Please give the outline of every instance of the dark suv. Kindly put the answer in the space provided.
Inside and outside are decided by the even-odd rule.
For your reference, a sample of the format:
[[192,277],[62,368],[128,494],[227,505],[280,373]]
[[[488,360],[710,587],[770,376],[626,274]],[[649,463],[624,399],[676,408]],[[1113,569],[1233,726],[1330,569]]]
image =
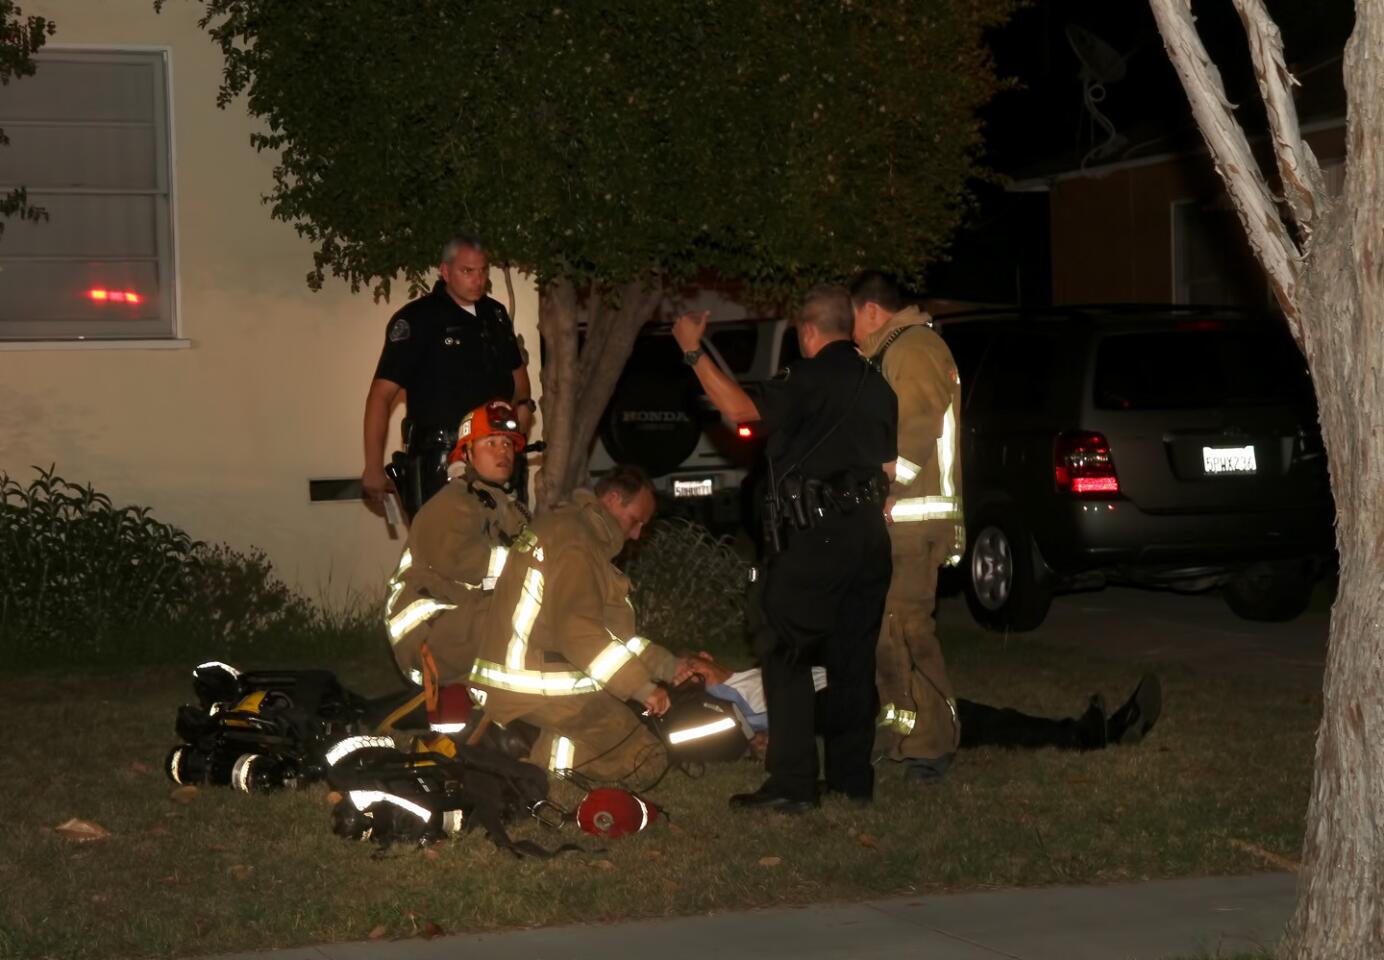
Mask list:
[[1054,592],[1099,587],[1109,580],[1193,590],[1222,585],[1231,610],[1248,619],[1287,620],[1305,610],[1315,577],[1331,548],[1332,503],[1311,386],[1303,360],[1278,319],[1222,309],[1140,306],[1055,308],[1036,313],[970,313],[941,317],[938,324],[956,359],[963,386],[963,480],[969,547],[963,569],[967,599],[976,620],[995,629],[1031,630],[1044,619]]

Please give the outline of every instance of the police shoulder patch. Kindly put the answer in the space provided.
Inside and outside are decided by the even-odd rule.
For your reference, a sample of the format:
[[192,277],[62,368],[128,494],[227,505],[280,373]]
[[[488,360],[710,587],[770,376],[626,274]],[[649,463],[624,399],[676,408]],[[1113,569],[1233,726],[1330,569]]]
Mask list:
[[411,333],[410,327],[408,321],[403,317],[396,317],[389,326],[387,337],[390,342],[399,342],[408,339]]

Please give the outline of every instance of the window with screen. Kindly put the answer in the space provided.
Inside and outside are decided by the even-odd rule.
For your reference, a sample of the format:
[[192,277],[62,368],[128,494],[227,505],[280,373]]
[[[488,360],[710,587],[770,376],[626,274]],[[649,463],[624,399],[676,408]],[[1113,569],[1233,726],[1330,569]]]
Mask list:
[[1255,261],[1237,217],[1222,195],[1208,201],[1175,201],[1172,206],[1173,302],[1185,304],[1265,306],[1272,302],[1262,270]]
[[85,50],[46,51],[36,57],[37,73],[0,87],[0,126],[11,141],[0,149],[0,193],[19,186],[27,188],[29,203],[46,211],[46,218],[35,222],[10,218],[0,236],[0,341],[165,338],[174,336],[174,282],[167,62],[164,52]]

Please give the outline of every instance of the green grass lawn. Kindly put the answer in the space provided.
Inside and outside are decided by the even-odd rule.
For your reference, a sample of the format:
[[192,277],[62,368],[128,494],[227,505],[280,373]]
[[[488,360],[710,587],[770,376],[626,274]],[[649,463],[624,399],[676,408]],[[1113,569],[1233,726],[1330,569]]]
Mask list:
[[[188,805],[174,802],[160,765],[171,744],[175,706],[191,695],[187,669],[78,677],[36,673],[0,676],[0,720],[7,735],[0,763],[4,831],[0,847],[0,957],[37,958],[181,956],[318,942],[409,936],[433,923],[446,933],[577,922],[599,922],[760,906],[984,888],[1252,872],[1271,868],[1243,844],[1295,860],[1300,845],[1319,698],[1307,691],[1166,667],[1164,718],[1145,745],[1090,754],[983,751],[964,754],[944,785],[921,792],[906,788],[897,770],[882,770],[876,805],[865,810],[834,801],[800,820],[730,813],[725,796],[758,785],[762,772],[750,761],[710,769],[698,780],[672,774],[651,797],[671,813],[671,824],[605,846],[575,831],[560,836],[531,823],[514,832],[546,844],[575,839],[591,851],[550,861],[516,861],[476,834],[426,852],[408,848],[377,857],[371,847],[332,836],[325,785],[294,794],[250,796],[204,788]],[[1129,667],[993,636],[953,635],[948,651],[958,689],[969,698],[1058,714],[1076,712],[1089,691],[1103,690],[1113,709],[1138,678]],[[340,666],[346,681],[367,694],[387,689],[391,669],[384,657]],[[51,830],[71,817],[94,820],[111,832],[108,839],[76,844]]]

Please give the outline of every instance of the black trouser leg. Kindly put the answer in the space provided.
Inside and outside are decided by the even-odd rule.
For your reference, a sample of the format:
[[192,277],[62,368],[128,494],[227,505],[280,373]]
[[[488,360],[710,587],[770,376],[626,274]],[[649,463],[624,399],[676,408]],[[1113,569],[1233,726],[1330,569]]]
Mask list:
[[958,698],[956,702],[961,729],[960,748],[965,749],[988,746],[1024,749],[1051,747],[1066,749],[1081,749],[1077,721],[1070,718],[1058,720],[1030,715],[1008,708],[999,708]]
[[422,498],[420,507],[445,486],[448,481],[447,472],[447,458],[450,452],[447,448],[433,447],[422,451],[418,459],[418,467]]
[[771,732],[766,759],[768,779],[761,789],[765,792],[797,800],[815,799],[817,790],[818,759],[814,725],[814,693],[810,665],[787,646],[781,644],[763,662],[763,679]]
[[841,601],[835,628],[824,649],[822,661],[827,670],[829,681],[821,701],[822,715],[820,725],[824,741],[825,781],[829,790],[865,800],[873,796],[874,770],[871,760],[878,706],[875,653],[891,571],[887,533],[868,529],[862,532],[862,548],[854,579]]
[[411,521],[421,507],[447,483],[447,460],[450,450],[442,447],[426,446],[415,450],[409,450],[406,455],[407,473],[404,489],[399,490],[402,507]]
[[[875,717],[874,654],[891,567],[887,530],[877,513],[832,518],[812,529],[793,533],[787,549],[773,561],[764,586],[764,613],[780,645],[763,659],[770,732],[765,791],[794,799],[815,799],[818,769],[815,730],[822,729],[826,744],[827,781],[830,788],[855,796],[870,797],[874,774],[869,762]],[[829,679],[821,717],[816,717],[810,666],[825,664]]]
[[870,760],[874,736],[874,723],[878,709],[873,674],[873,656],[861,656],[861,661],[868,659],[869,663],[859,665],[862,670],[868,665],[870,673],[847,680],[842,679],[845,671],[828,663],[827,669],[830,680],[823,694],[821,727],[824,743],[825,780],[827,789],[854,797],[869,798],[873,796],[874,770]]

